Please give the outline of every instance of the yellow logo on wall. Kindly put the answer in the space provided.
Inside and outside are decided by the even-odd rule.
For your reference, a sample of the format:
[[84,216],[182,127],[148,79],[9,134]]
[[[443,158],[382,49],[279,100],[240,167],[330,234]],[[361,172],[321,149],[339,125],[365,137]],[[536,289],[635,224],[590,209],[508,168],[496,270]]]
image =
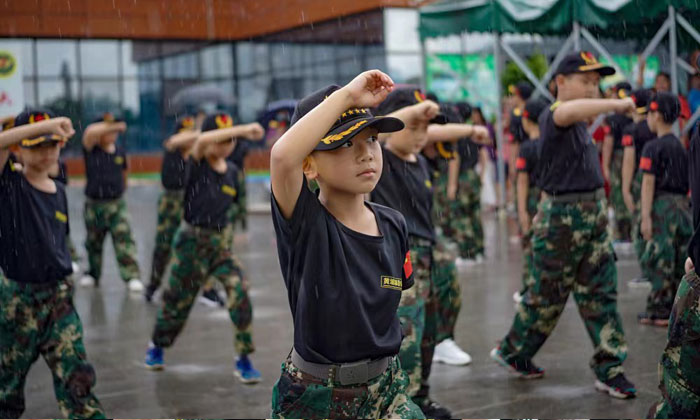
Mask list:
[[14,55],[7,51],[0,51],[0,78],[7,78],[13,75],[17,67],[17,61]]

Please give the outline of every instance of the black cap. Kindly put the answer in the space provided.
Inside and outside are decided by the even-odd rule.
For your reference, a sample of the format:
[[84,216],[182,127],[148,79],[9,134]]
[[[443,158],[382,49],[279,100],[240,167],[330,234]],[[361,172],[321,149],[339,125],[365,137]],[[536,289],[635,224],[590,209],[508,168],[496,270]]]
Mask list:
[[670,124],[674,122],[678,119],[681,110],[678,98],[675,94],[668,92],[658,92],[652,99],[648,107],[650,112],[654,112],[655,111],[660,113],[667,124]]
[[522,99],[526,101],[530,98],[534,90],[533,86],[529,82],[522,81],[508,87],[508,90],[510,94],[518,96]]
[[437,96],[434,92],[427,92],[425,96],[426,98],[427,99],[435,102],[439,104],[440,102]]
[[630,98],[635,102],[636,108],[636,112],[639,114],[643,114],[647,113],[649,103],[653,95],[653,91],[650,89],[639,89],[634,91],[630,94]]
[[461,116],[462,120],[462,122],[467,121],[471,116],[472,112],[472,108],[470,104],[466,102],[459,102],[455,104],[457,109]]
[[[441,114],[444,115],[448,123],[463,123],[465,122],[456,106],[451,104],[443,103],[439,105]],[[442,158],[447,159],[452,159],[456,157],[455,146],[455,142],[437,142],[435,145],[435,149]]]
[[522,117],[531,121],[537,123],[542,111],[549,107],[549,103],[545,100],[541,98],[534,98],[527,101],[523,110]]
[[109,112],[104,112],[93,120],[93,123],[104,122],[112,123],[115,122],[123,122],[123,119],[116,117],[113,113]]
[[193,130],[195,129],[195,120],[193,116],[190,115],[186,115],[179,118],[176,123],[174,130],[175,133],[179,133],[184,131]]
[[632,86],[627,82],[620,82],[613,86],[613,91],[618,95],[616,96],[620,99],[628,98],[632,90]]
[[609,76],[615,74],[615,69],[611,67],[598,62],[597,58],[592,53],[585,51],[580,52],[567,55],[560,63],[554,75],[564,74],[563,75],[596,71],[602,76]]
[[[26,108],[14,118],[14,127],[36,123],[40,121],[47,120],[56,117],[50,110],[35,108]],[[28,139],[22,139],[19,143],[20,146],[24,148],[31,148],[38,147],[40,144],[51,141],[56,142],[62,142],[67,140],[67,139],[58,135],[50,133],[45,133],[34,138]]]
[[1,131],[5,131],[10,129],[14,127],[14,117],[10,117],[12,118],[8,118],[3,122]]
[[[427,98],[419,88],[413,87],[400,87],[402,88],[397,88],[389,94],[385,100],[376,109],[376,113],[379,115],[386,115],[406,107],[415,105],[419,103],[424,102]],[[447,118],[442,114],[438,114],[434,119],[429,122],[432,124],[447,124]]]
[[234,124],[233,119],[228,113],[222,112],[217,112],[217,113],[208,115],[202,123],[201,131],[203,132],[215,130],[220,129],[233,127]]
[[[403,122],[396,118],[388,117],[374,117],[369,109],[365,108],[353,108],[342,113],[327,133],[319,142],[314,150],[319,151],[326,151],[336,149],[346,143],[364,129],[371,127],[377,130],[381,133],[387,133],[399,131],[404,128]],[[298,102],[291,120],[292,126],[307,114],[319,105],[329,96],[334,92],[341,88],[336,85],[332,85],[317,91],[309,95]]]

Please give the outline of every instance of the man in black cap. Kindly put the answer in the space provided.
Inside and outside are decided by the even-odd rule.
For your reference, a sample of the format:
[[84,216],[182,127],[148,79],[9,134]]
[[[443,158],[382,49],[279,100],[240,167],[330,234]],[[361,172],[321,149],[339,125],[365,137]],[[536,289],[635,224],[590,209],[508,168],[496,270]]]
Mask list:
[[540,116],[541,146],[538,177],[543,194],[533,228],[533,281],[523,300],[519,303],[512,327],[499,346],[491,351],[491,358],[521,378],[542,378],[545,371],[533,364],[532,359],[555,327],[569,296],[572,292],[595,349],[591,364],[597,379],[595,383],[596,389],[617,398],[630,398],[636,395],[635,386],[626,379],[622,365],[627,353],[622,323],[617,308],[617,276],[613,249],[607,230],[607,207],[597,149],[587,131],[587,121],[599,114],[613,111],[623,113],[635,110],[632,99],[598,99],[600,77],[614,74],[614,68],[599,63],[591,53],[579,52],[565,57],[556,71],[558,100]]
[[[622,171],[623,151],[622,138],[625,127],[632,122],[630,116],[616,113],[606,117],[604,125],[605,137],[603,148],[603,160],[602,164],[603,174],[610,184],[610,203],[615,213],[614,238],[626,244],[630,242],[631,236],[632,219],[623,199],[622,186]],[[613,87],[614,98],[623,99],[629,97],[631,92],[631,85],[626,82],[620,82]]]
[[640,259],[640,264],[648,276],[652,287],[647,300],[646,311],[638,315],[639,323],[664,327],[668,326],[673,300],[680,280],[684,274],[687,244],[692,234],[692,223],[690,213],[690,202],[687,195],[689,189],[688,178],[688,156],[680,141],[672,132],[672,127],[680,114],[680,104],[676,96],[667,92],[659,92],[651,100],[647,118],[650,130],[656,134],[657,138],[645,144],[638,167],[643,174],[641,198],[641,232],[646,242],[644,251]]
[[529,140],[524,142],[521,146],[519,155],[515,165],[518,172],[516,187],[516,201],[521,232],[521,243],[523,254],[522,289],[514,294],[514,301],[519,302],[525,294],[531,282],[532,262],[532,221],[537,211],[537,206],[540,200],[541,191],[537,182],[538,159],[540,140],[540,132],[538,122],[539,117],[550,104],[543,99],[535,98],[527,101],[524,108],[522,118],[523,127],[528,134]]
[[[294,327],[294,349],[282,366],[281,376],[272,390],[272,418],[424,418],[423,414],[407,395],[409,382],[398,358],[403,333],[397,311],[403,291],[413,287],[413,273],[408,243],[408,230],[404,218],[398,211],[365,201],[365,195],[373,190],[382,172],[383,160],[377,135],[403,129],[403,122],[394,118],[375,118],[368,108],[378,106],[394,88],[393,80],[379,70],[371,70],[359,75],[344,87],[330,86],[306,97],[297,104],[291,126],[272,148],[270,164],[272,191],[271,205],[280,263],[291,309]],[[317,180],[319,188],[316,195],[307,186],[307,179]]]
[[[56,397],[62,414],[69,418],[105,418],[101,405],[92,392],[96,379],[92,365],[88,362],[82,336],[82,325],[73,303],[72,267],[67,241],[69,230],[68,207],[64,184],[50,179],[50,169],[57,164],[61,147],[75,132],[69,119],[63,117],[55,118],[48,110],[28,109],[16,116],[15,127],[0,133],[0,418],[19,418],[25,409],[24,390],[25,381],[31,367],[40,355],[45,359],[52,373]],[[23,162],[23,170],[17,171],[12,165],[8,165],[9,146],[15,147]]]

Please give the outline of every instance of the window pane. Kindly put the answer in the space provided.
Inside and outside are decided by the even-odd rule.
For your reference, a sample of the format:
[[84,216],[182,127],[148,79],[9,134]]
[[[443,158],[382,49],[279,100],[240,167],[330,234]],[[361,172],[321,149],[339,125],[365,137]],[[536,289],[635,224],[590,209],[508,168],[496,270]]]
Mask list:
[[161,90],[162,86],[159,80],[127,80],[123,82],[124,88],[124,114],[128,127],[125,138],[130,151],[147,151],[160,150],[162,142],[166,135],[161,122],[164,117],[162,113]]
[[187,53],[171,57],[164,58],[164,76],[167,78],[198,78],[198,59],[196,53]]
[[119,67],[118,63],[119,57],[119,48],[118,41],[110,40],[86,40],[79,43],[81,70],[81,76],[112,76],[116,77],[119,73]]
[[138,81],[134,79],[128,79],[122,81],[122,89],[124,97],[122,106],[125,112],[130,112],[137,115],[140,111],[139,86]]
[[160,62],[157,60],[149,60],[151,61],[146,61],[138,64],[138,74],[139,78],[151,78],[155,79],[160,78],[160,69],[159,71]]
[[85,121],[91,121],[97,116],[105,112],[112,112],[117,113],[120,109],[119,84],[117,80],[112,81],[84,81],[82,85],[82,113]]
[[233,73],[232,56],[232,48],[230,44],[222,44],[206,48],[201,51],[202,78],[231,77]]
[[245,79],[240,81],[239,89],[240,93],[238,104],[238,114],[241,121],[254,121],[257,115],[266,105],[270,100],[268,96],[271,81],[269,75],[258,75],[260,76]]
[[36,106],[35,99],[35,85],[33,81],[26,81],[26,79],[23,83],[24,87],[24,96],[25,106]]
[[131,40],[125,40],[121,42],[122,65],[123,75],[125,77],[132,77],[137,75],[138,71],[138,65],[134,59],[133,54],[133,45]]
[[57,79],[58,80],[43,81],[39,81],[38,87],[39,89],[39,105],[51,108],[57,101],[64,101],[77,102],[77,84],[70,80],[61,81]]
[[6,47],[16,50],[18,57],[15,58],[19,61],[19,66],[21,67],[22,75],[27,76],[33,76],[35,67],[34,64],[34,58],[32,48],[32,41],[27,39],[3,39],[0,44],[0,51]]
[[252,74],[255,72],[254,64],[253,51],[253,44],[246,42],[236,43],[236,61],[237,71],[239,76],[244,76]]
[[77,45],[76,41],[70,40],[39,40],[37,43],[37,49],[38,59],[37,68],[39,76],[59,76],[66,75],[75,76],[77,69]]
[[420,55],[388,55],[387,60],[389,74],[396,83],[417,84],[421,84],[422,66],[422,61]]

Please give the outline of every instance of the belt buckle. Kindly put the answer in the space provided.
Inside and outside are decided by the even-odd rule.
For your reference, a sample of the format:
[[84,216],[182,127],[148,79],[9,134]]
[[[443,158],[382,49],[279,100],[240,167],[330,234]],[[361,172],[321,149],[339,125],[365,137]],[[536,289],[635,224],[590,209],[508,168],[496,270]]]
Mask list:
[[364,360],[358,362],[343,364],[338,367],[337,372],[337,379],[341,385],[350,385],[369,382],[369,360]]

